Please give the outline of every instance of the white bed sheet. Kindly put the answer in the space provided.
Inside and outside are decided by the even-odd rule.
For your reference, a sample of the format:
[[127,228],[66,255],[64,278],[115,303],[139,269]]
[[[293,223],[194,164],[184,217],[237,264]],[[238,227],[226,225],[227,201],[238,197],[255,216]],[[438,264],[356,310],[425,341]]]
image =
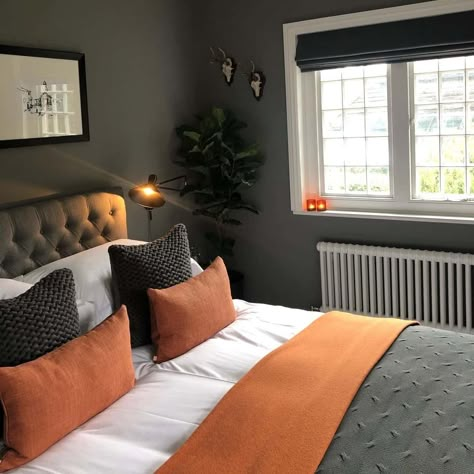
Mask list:
[[289,339],[322,314],[234,300],[238,316],[235,322],[212,338],[184,355],[168,362],[157,365],[151,362],[151,347],[136,348],[133,352],[137,383],[134,389],[106,410],[70,434],[32,462],[11,472],[20,474],[151,474],[175,452],[192,433],[229,389],[265,355]]

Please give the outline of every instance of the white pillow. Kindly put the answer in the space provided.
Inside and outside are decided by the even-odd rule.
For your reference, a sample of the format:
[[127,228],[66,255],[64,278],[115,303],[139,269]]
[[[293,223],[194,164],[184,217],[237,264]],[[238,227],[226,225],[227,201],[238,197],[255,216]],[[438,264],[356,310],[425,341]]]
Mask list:
[[[9,299],[14,298],[24,293],[33,286],[32,284],[10,279],[0,279],[0,300]],[[79,314],[79,323],[82,335],[91,330],[95,325],[95,308],[92,303],[80,300],[76,300]]]
[[[76,295],[82,301],[94,305],[95,311],[95,325],[100,323],[114,312],[114,307],[111,270],[108,249],[112,245],[139,245],[147,242],[125,239],[120,239],[79,253],[56,261],[41,267],[27,274],[17,278],[16,280],[28,283],[33,284],[56,269],[65,268],[69,268],[73,273],[76,286]],[[191,259],[192,274],[195,276],[203,271],[197,262]]]
[[203,272],[203,270],[199,263],[192,258],[191,257],[191,262],[192,276],[194,277],[198,275]]
[[11,279],[0,279],[0,300],[9,299],[14,298],[27,291],[33,285],[25,283]]

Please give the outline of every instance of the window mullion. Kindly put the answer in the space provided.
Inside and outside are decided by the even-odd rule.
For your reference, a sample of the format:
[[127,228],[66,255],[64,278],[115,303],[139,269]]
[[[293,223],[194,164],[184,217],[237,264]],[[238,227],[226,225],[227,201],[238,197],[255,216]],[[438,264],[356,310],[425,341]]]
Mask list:
[[394,195],[394,200],[400,205],[409,204],[411,193],[410,145],[410,119],[408,71],[408,65],[405,63],[391,65],[389,96],[391,112],[390,116],[391,122],[392,171],[393,175]]

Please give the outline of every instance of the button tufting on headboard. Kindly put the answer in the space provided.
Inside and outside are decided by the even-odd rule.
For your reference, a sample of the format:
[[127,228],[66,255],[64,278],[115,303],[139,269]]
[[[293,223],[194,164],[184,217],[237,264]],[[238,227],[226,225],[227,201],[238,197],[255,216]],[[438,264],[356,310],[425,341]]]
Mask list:
[[104,192],[95,192],[45,200],[0,211],[0,278],[13,278],[31,271],[53,261],[111,241],[127,237],[125,201],[120,195]]

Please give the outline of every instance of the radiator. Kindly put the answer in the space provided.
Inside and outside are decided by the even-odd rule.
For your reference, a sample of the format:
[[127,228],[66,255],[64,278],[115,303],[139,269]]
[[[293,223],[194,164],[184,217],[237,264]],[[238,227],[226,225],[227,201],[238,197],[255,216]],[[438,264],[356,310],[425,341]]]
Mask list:
[[317,246],[320,256],[322,303],[321,311],[339,310],[360,314],[418,320],[427,325],[466,332],[474,332],[472,310],[473,306],[472,269],[474,262],[474,255],[466,254],[391,248],[321,242]]

